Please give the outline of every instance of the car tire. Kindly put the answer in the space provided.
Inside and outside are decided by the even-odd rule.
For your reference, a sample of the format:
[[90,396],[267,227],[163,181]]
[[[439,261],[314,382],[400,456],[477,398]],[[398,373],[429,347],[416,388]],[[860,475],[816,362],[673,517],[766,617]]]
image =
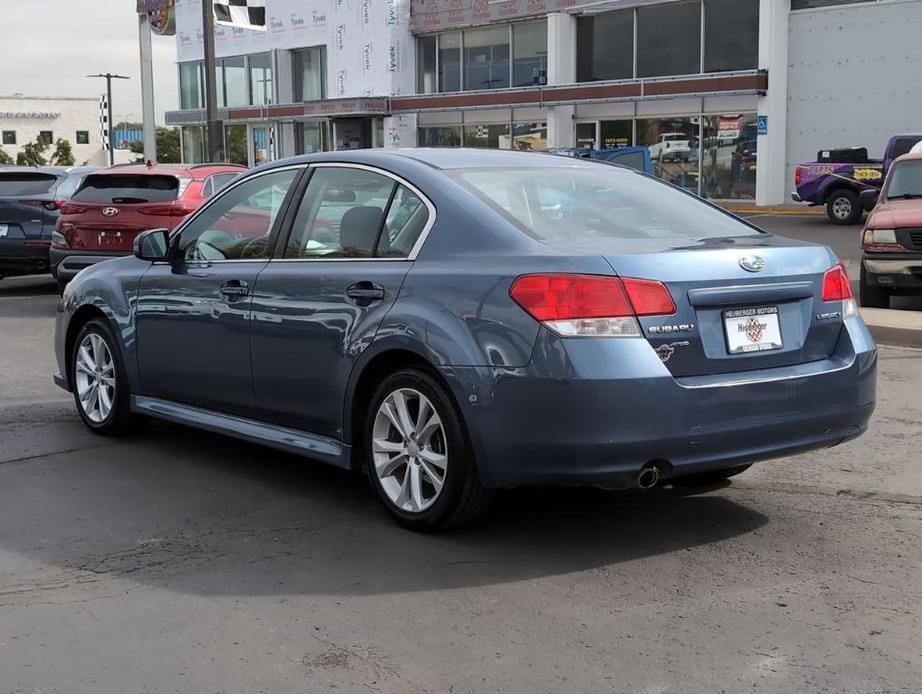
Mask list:
[[890,297],[891,295],[889,291],[877,285],[870,285],[863,262],[860,269],[859,290],[859,302],[861,307],[888,309],[890,306]]
[[133,432],[146,421],[145,417],[130,412],[130,392],[126,373],[117,340],[109,324],[104,319],[92,319],[82,326],[77,336],[69,358],[70,380],[78,413],[88,428],[95,433],[106,436],[119,436]]
[[709,486],[723,482],[728,479],[744,472],[750,468],[752,464],[744,464],[728,468],[710,471],[674,478],[668,481],[675,487],[682,489],[690,489]]
[[368,475],[372,485],[390,515],[400,524],[414,531],[438,532],[470,525],[483,516],[491,503],[492,493],[481,485],[471,442],[459,409],[451,395],[439,380],[425,370],[409,368],[389,375],[380,384],[371,399],[366,419],[362,446]]
[[838,225],[853,225],[858,223],[862,217],[863,211],[858,195],[853,191],[845,188],[841,188],[832,192],[828,197],[826,203],[826,209],[829,220]]

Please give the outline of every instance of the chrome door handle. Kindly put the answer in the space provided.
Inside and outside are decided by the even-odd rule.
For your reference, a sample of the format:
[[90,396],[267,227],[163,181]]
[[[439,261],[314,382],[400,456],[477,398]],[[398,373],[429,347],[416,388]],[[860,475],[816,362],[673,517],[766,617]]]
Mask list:
[[248,293],[248,286],[246,282],[234,280],[232,280],[222,284],[219,289],[220,293],[225,296],[232,297],[237,297],[246,296]]

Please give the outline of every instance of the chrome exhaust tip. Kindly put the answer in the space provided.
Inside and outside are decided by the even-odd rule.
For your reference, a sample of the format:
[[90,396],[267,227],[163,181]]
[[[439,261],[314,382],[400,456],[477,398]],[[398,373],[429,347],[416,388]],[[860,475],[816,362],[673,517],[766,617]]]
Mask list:
[[641,470],[637,479],[637,484],[640,489],[650,489],[654,487],[658,484],[660,476],[659,470],[655,465],[651,465]]

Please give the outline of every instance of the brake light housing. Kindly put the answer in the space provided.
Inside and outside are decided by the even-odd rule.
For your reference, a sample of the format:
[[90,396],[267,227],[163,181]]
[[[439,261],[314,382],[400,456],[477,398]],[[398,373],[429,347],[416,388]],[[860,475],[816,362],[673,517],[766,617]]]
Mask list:
[[842,301],[854,298],[847,272],[845,265],[840,262],[825,272],[823,279],[822,292],[822,299],[827,302],[836,301]]
[[527,275],[516,278],[510,289],[510,297],[531,316],[561,336],[602,337],[635,337],[642,335],[637,316],[668,315],[675,313],[675,304],[667,288],[661,283],[649,280],[606,276],[563,273]]

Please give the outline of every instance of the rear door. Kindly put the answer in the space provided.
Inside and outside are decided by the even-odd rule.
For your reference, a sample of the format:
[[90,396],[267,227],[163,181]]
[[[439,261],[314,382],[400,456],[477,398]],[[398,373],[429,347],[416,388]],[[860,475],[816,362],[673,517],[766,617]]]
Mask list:
[[143,393],[233,414],[252,417],[254,405],[250,345],[251,302],[257,275],[267,262],[274,237],[280,225],[289,192],[302,169],[290,168],[265,172],[224,191],[184,227],[172,242],[170,262],[154,262],[141,278],[136,315],[139,366]]
[[146,174],[107,174],[90,174],[63,209],[72,223],[65,235],[71,249],[130,253],[136,236],[142,231],[160,227],[172,227],[171,221],[174,203],[188,181],[172,175]]
[[342,164],[315,167],[295,217],[289,238],[259,276],[253,298],[252,347],[256,404],[259,418],[341,440],[345,390],[353,365],[372,340],[381,321],[393,303],[412,262],[417,242],[434,217],[434,210],[417,190],[385,173]]
[[58,180],[57,176],[48,173],[17,170],[4,172],[0,171],[0,257],[11,263],[21,262],[27,259],[44,255],[47,261],[47,248],[50,243],[50,235],[54,225],[54,214],[46,206],[54,207],[52,191]]

